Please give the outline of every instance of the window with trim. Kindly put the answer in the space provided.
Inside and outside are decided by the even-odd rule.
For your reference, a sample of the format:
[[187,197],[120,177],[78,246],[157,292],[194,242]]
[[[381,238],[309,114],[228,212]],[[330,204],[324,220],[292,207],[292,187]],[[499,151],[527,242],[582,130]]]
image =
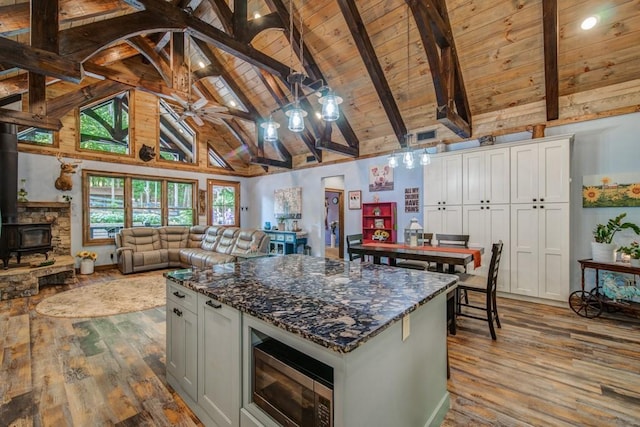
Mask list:
[[240,222],[239,213],[240,209],[239,205],[240,201],[240,183],[238,182],[208,179],[207,181],[208,189],[208,200],[207,221],[209,225],[223,225],[240,226]]
[[56,147],[58,146],[58,142],[57,133],[51,130],[43,129],[32,127],[24,127],[19,127],[17,136],[18,138],[18,142],[23,143]]
[[194,224],[194,194],[197,189],[197,180],[161,179],[154,177],[104,172],[83,171],[83,199],[85,208],[83,218],[84,244],[98,244],[111,243],[116,233],[122,228],[150,226],[155,227],[166,225],[183,225],[190,226]]
[[187,163],[196,163],[196,152],[197,142],[196,133],[185,120],[185,118],[179,115],[170,103],[160,99],[159,104],[160,118],[159,116],[160,136],[159,147],[160,159],[169,161]]
[[130,154],[129,114],[129,92],[124,92],[110,98],[80,108],[79,119],[80,138],[79,149],[126,155]]
[[208,166],[213,167],[223,168],[229,170],[233,170],[229,164],[225,160],[210,144],[207,145],[208,151]]

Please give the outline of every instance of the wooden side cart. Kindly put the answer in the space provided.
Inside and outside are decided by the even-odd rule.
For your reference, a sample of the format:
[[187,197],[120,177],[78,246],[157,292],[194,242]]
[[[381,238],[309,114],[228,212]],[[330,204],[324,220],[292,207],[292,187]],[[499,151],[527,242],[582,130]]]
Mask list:
[[[592,318],[600,316],[604,309],[623,309],[635,312],[640,312],[640,303],[623,299],[613,299],[606,296],[600,284],[600,270],[605,271],[621,273],[625,273],[633,275],[633,286],[638,286],[636,280],[636,276],[640,276],[640,267],[633,267],[626,263],[617,262],[615,263],[597,262],[590,259],[578,260],[581,266],[581,289],[570,294],[569,299],[569,305],[576,314],[588,318]],[[585,289],[585,270],[588,268],[595,270],[595,286],[590,290]]]

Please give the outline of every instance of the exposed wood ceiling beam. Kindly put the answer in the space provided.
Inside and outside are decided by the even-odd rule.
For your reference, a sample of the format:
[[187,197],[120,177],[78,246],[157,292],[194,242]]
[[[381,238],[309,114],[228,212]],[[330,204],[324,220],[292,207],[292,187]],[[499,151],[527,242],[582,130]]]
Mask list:
[[[58,0],[31,0],[31,25],[30,34],[32,47],[55,53],[58,53]],[[28,109],[31,113],[37,114],[43,116],[47,116],[46,103],[46,76],[43,74],[29,71],[28,82],[29,86]]]
[[558,32],[558,7],[557,0],[543,0],[542,4],[543,10],[543,31],[544,47],[546,110],[547,121],[555,120],[559,118],[559,79],[558,56],[558,45],[559,41]]
[[104,80],[81,88],[75,91],[64,94],[48,101],[47,106],[48,115],[53,118],[61,118],[75,108],[99,99],[107,97],[132,88],[131,86],[110,80]]
[[[17,75],[16,75],[0,81],[0,99],[4,99],[6,97],[23,94],[28,92],[28,73],[22,73]],[[46,79],[46,85],[50,85],[56,83],[60,81],[60,79],[48,77]]]
[[436,119],[463,139],[471,136],[471,115],[467,96],[454,42],[446,8],[443,0],[406,0],[412,11],[428,60],[436,94],[437,106]]
[[233,13],[226,0],[202,0],[204,1],[208,1],[215,13],[219,18],[221,22],[223,27],[228,34],[234,35],[233,20]]
[[170,65],[161,55],[157,53],[153,44],[148,38],[141,36],[135,36],[125,41],[138,50],[150,63],[158,72],[169,88],[173,86],[173,73]]
[[67,81],[78,83],[82,80],[83,74],[80,62],[60,56],[58,54],[33,47],[1,37],[0,38],[0,63],[7,64],[30,71],[41,73]]
[[[328,82],[319,68],[305,43],[303,54],[303,64],[306,72],[312,81],[322,80],[326,85]],[[343,136],[349,147],[354,148],[359,152],[359,140],[344,114],[341,114],[339,119],[335,123]],[[271,11],[275,11],[280,16],[281,24],[285,32],[289,33],[290,29],[289,20],[290,22],[289,12],[282,0],[265,0]],[[294,42],[292,48],[298,57],[300,57],[300,34],[298,29],[294,25],[293,32],[293,38]],[[292,87],[284,76],[278,76],[285,85],[291,91]],[[344,155],[351,156],[352,150],[345,150]],[[322,132],[316,132],[317,136],[322,137]],[[343,145],[337,144],[340,148]]]
[[35,127],[48,130],[59,131],[62,126],[61,120],[49,117],[36,115],[32,113],[0,108],[0,122],[26,126],[29,127]]
[[[83,2],[82,7],[78,7],[76,0],[59,0],[59,18],[60,25],[70,24],[80,20],[84,20],[119,12],[130,8],[118,0],[111,0],[91,1]],[[0,7],[0,36],[9,37],[29,32],[30,16],[30,3],[26,2],[13,5],[4,6]]]
[[398,141],[401,147],[405,148],[407,144],[405,137],[407,133],[407,129],[392,92],[387,81],[368,34],[364,23],[360,15],[354,0],[338,0],[338,4],[352,35],[361,57],[364,62],[375,89]]

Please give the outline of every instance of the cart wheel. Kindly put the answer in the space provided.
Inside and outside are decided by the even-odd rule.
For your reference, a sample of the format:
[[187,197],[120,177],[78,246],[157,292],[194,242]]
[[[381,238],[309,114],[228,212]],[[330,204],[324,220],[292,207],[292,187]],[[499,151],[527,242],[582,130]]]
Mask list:
[[590,292],[587,292],[582,290],[571,292],[569,299],[569,304],[572,310],[577,314],[583,317],[590,318],[598,317],[603,312],[603,305],[599,298],[596,294],[595,289]]

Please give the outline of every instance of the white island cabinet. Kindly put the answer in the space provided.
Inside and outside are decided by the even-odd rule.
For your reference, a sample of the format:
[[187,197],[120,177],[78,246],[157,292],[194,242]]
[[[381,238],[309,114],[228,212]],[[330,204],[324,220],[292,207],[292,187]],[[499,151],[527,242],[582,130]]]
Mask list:
[[[237,264],[225,264],[206,270],[183,270],[167,273],[167,380],[206,427],[279,427],[271,408],[265,408],[265,400],[284,396],[288,413],[309,412],[297,399],[306,400],[310,392],[318,409],[314,414],[334,427],[420,427],[440,425],[450,407],[446,383],[446,297],[455,287],[457,276],[292,254],[286,256],[251,259]],[[287,347],[284,353],[268,353],[281,366],[289,362],[286,372],[265,368],[265,349],[275,342]],[[290,383],[285,380],[303,377],[311,378],[320,364],[323,381],[308,389],[306,381]],[[254,372],[258,373],[257,394],[253,392]]]

